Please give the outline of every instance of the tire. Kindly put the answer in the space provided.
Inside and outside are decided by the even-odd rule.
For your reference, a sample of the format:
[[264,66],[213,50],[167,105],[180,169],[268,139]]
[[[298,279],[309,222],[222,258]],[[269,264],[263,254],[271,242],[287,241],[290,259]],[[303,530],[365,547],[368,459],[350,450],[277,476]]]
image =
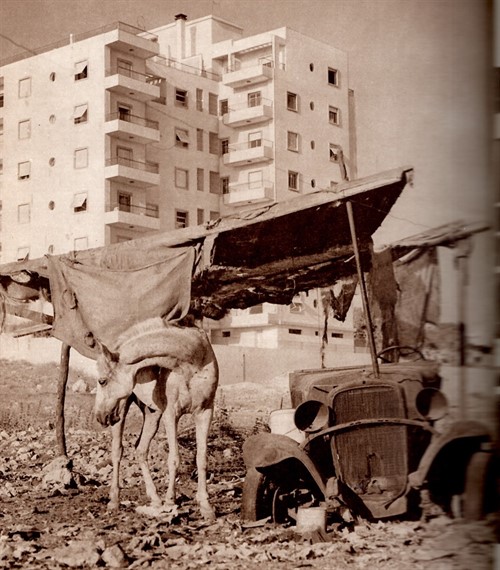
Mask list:
[[303,479],[298,476],[294,483],[288,478],[285,486],[281,486],[271,477],[261,473],[254,468],[250,468],[247,472],[243,487],[241,509],[241,518],[245,521],[255,521],[268,518],[273,522],[280,524],[290,523],[294,525],[296,518],[296,512],[299,506],[311,506],[323,499],[318,490],[312,491],[312,485],[307,485]]
[[488,511],[488,501],[494,498],[490,494],[491,489],[493,456],[491,452],[479,451],[472,455],[467,466],[465,478],[465,486],[462,504],[463,516],[466,520],[473,521],[477,521],[483,519]]

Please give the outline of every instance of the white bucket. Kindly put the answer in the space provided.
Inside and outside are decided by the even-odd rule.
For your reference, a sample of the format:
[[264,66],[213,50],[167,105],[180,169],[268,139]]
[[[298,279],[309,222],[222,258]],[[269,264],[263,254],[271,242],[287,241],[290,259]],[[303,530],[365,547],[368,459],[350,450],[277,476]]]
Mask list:
[[296,528],[296,533],[303,533],[321,530],[326,530],[326,509],[323,505],[318,507],[299,507],[297,511]]
[[298,442],[298,443],[302,443],[305,438],[304,433],[298,430],[295,426],[294,420],[295,408],[289,409],[281,409],[272,411],[269,418],[269,426],[272,433],[285,435]]

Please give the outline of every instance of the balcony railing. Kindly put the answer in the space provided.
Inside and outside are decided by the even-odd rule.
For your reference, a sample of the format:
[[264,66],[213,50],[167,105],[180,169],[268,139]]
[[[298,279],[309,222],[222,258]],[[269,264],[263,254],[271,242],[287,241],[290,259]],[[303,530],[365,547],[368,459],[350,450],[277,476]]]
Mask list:
[[251,149],[261,147],[273,148],[273,142],[268,140],[262,139],[248,141],[241,143],[237,143],[229,144],[228,148],[229,152],[233,152]]
[[159,122],[151,120],[131,114],[119,112],[108,114],[106,118],[107,121],[120,120],[136,124],[140,126],[149,128],[157,130],[159,129]]
[[119,75],[123,75],[142,82],[147,83],[158,84],[160,78],[157,77],[150,74],[146,74],[139,72],[133,70],[129,68],[124,66],[116,65],[110,69],[106,70],[106,76]]
[[119,211],[156,218],[159,218],[159,210],[157,205],[140,206],[133,204],[118,204],[114,203],[108,211]]
[[221,81],[221,75],[214,72],[205,70],[195,66],[180,62],[172,58],[168,58],[163,56],[154,56],[151,60],[152,62],[160,64],[170,68],[173,68],[190,74],[208,78],[215,81]]
[[157,174],[159,173],[159,164],[147,162],[148,163],[141,162],[128,158],[116,156],[109,159],[107,159],[105,165],[110,166],[118,165],[136,169],[147,172]]
[[260,97],[255,98],[250,100],[250,101],[238,104],[230,104],[228,108],[228,112],[245,110],[246,109],[262,106],[267,106],[272,107],[273,101],[269,99]]
[[274,60],[270,57],[263,57],[258,59],[258,61],[250,61],[243,63],[239,60],[235,60],[232,64],[228,64],[224,66],[223,73],[230,73],[259,66],[264,66],[274,68]]

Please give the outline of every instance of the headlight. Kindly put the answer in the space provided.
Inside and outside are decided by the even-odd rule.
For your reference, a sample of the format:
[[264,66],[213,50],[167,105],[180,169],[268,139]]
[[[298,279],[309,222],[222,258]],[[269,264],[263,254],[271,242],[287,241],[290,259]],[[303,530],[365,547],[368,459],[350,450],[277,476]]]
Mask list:
[[314,400],[310,400],[301,404],[295,411],[294,420],[296,427],[301,431],[312,433],[319,431],[329,426],[329,407],[319,401]]
[[433,388],[425,388],[417,394],[415,404],[418,411],[425,419],[432,421],[438,420],[444,417],[448,411],[448,402],[446,396],[440,390]]

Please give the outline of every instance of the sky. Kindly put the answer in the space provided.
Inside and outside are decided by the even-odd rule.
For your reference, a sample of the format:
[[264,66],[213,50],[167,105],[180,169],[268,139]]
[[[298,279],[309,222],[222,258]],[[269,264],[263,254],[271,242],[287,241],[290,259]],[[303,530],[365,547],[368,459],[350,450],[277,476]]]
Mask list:
[[213,14],[242,26],[246,36],[285,25],[347,52],[349,60],[349,87],[355,91],[358,152],[358,175],[362,177],[392,168],[409,165],[415,168],[414,187],[406,189],[375,237],[375,242],[385,243],[457,219],[485,219],[490,215],[489,162],[488,68],[490,51],[489,26],[491,19],[488,0],[251,0],[0,0],[0,58],[49,44],[73,34],[95,29],[112,22],[121,21],[146,29],[151,29],[172,22],[176,13],[186,13],[189,20]]

